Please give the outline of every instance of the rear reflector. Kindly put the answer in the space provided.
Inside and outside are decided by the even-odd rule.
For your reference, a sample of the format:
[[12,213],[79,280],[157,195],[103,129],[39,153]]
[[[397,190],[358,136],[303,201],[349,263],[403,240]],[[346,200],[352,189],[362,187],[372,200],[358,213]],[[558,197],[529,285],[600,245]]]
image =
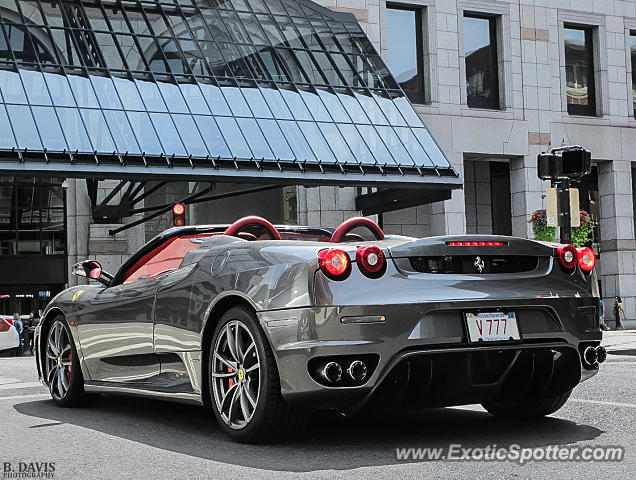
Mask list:
[[594,252],[591,248],[587,247],[577,248],[578,258],[578,263],[580,268],[585,272],[589,272],[594,269],[596,262],[596,256]]
[[446,245],[451,246],[506,246],[508,242],[490,241],[453,241],[451,242],[446,242]]
[[322,272],[328,277],[335,280],[343,280],[347,278],[351,271],[351,262],[347,253],[339,249],[326,249],[328,250],[323,250],[318,253],[319,261],[319,265]]

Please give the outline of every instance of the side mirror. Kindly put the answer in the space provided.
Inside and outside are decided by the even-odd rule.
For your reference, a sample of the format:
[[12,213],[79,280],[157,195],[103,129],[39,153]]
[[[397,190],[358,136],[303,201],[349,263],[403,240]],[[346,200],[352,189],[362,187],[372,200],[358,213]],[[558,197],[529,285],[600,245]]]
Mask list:
[[83,277],[99,281],[101,283],[106,286],[109,286],[113,276],[103,271],[100,263],[92,260],[85,260],[74,265],[72,269],[72,273],[77,276]]

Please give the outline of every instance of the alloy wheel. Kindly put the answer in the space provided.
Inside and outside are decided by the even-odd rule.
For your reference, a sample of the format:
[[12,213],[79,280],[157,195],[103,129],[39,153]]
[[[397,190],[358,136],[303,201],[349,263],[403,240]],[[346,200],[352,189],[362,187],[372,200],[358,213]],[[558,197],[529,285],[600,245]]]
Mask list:
[[55,321],[49,330],[46,345],[46,381],[52,396],[57,400],[62,400],[68,392],[71,380],[72,360],[72,354],[71,339],[64,325],[61,321]]
[[254,414],[258,402],[261,382],[260,373],[260,361],[257,347],[253,336],[245,324],[238,320],[231,320],[220,331],[214,344],[211,378],[216,405],[218,411],[222,419],[230,428],[241,429],[248,425]]

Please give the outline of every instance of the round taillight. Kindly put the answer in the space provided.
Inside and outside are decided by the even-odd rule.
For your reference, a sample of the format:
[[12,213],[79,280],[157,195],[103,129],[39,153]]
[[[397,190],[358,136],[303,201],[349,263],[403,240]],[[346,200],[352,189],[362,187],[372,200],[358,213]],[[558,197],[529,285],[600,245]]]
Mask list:
[[180,203],[178,203],[174,205],[172,209],[174,215],[183,215],[185,212],[185,205]]
[[319,259],[319,265],[322,272],[328,277],[335,280],[343,280],[348,277],[351,270],[351,263],[348,255],[345,251],[338,249],[321,250],[318,255]]
[[581,269],[585,272],[589,272],[594,269],[596,262],[596,256],[594,252],[591,248],[587,247],[577,248],[578,259],[578,263]]
[[578,256],[576,248],[572,245],[568,244],[562,245],[557,246],[557,252],[559,261],[563,268],[568,269],[573,269],[577,265],[578,261]]
[[381,249],[375,246],[365,246],[357,249],[356,256],[356,262],[361,272],[366,275],[372,277],[376,277],[381,276],[384,272],[386,264],[385,257]]

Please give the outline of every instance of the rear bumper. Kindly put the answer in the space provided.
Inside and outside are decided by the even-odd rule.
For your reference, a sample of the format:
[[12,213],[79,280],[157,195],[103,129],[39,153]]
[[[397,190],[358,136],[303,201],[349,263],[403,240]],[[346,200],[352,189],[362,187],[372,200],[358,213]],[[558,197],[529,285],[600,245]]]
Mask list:
[[[282,394],[288,401],[312,408],[355,411],[376,397],[385,397],[387,388],[412,399],[408,384],[429,382],[434,388],[421,398],[421,405],[456,405],[487,401],[502,393],[513,376],[524,384],[555,391],[557,383],[570,388],[595,374],[598,368],[584,368],[579,351],[587,345],[599,345],[602,337],[594,298],[542,298],[522,301],[470,301],[466,302],[307,308],[260,312],[259,317],[275,353],[280,374]],[[467,338],[462,312],[475,310],[512,309],[517,314],[522,341],[513,343],[471,344]],[[367,355],[377,357],[377,364],[362,385],[335,387],[323,385],[312,378],[309,367],[316,358]],[[362,315],[386,316],[386,322],[371,324],[342,324],[341,317]]]

